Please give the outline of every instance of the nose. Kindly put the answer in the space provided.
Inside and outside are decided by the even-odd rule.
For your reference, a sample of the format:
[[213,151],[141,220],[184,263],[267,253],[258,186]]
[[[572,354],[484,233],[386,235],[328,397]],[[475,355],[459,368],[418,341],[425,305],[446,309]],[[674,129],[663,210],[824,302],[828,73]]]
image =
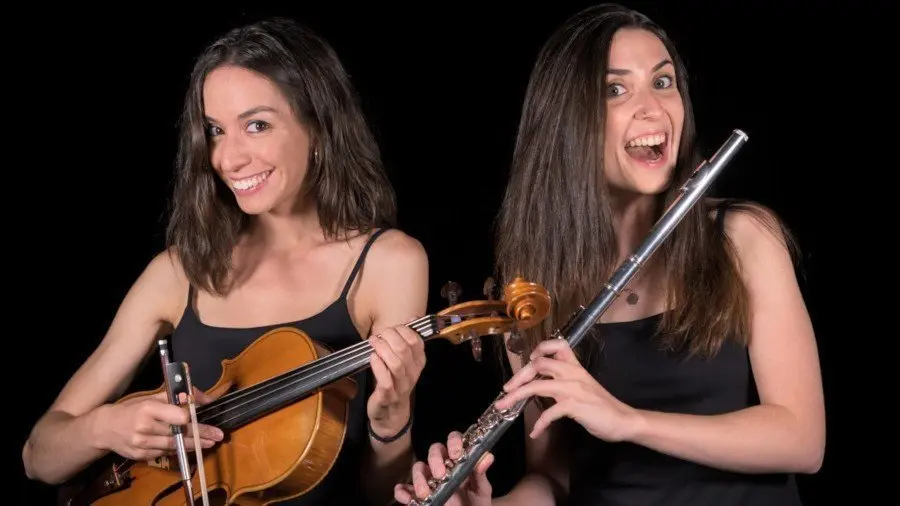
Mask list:
[[213,165],[218,167],[223,173],[230,173],[238,171],[242,168],[250,163],[251,157],[244,140],[238,135],[221,135],[216,140],[213,150],[212,159]]
[[635,113],[635,119],[647,119],[654,120],[661,117],[663,113],[662,107],[657,97],[649,90],[638,93],[637,107]]

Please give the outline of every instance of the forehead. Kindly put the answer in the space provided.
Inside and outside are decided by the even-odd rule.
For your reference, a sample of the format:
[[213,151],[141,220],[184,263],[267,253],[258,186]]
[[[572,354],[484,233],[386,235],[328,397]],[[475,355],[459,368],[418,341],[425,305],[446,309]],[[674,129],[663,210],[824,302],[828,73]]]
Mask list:
[[249,109],[261,106],[268,106],[279,110],[287,106],[287,102],[277,86],[265,77],[259,74],[243,68],[231,66],[225,66],[213,70],[206,78],[203,87],[203,106],[207,114],[218,117],[226,117],[239,114]]
[[629,28],[618,30],[612,38],[609,57],[609,66],[613,68],[630,69],[642,69],[651,67],[664,60],[672,59],[661,40],[651,32],[645,30]]

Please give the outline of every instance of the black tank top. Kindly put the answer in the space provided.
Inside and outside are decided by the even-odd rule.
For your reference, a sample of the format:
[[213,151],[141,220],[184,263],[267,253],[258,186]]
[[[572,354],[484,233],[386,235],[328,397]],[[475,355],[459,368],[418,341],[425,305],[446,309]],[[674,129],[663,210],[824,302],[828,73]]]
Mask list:
[[[565,423],[573,436],[570,456],[570,506],[648,506],[652,505],[689,506],[796,506],[801,504],[793,475],[779,474],[757,475],[726,472],[665,455],[639,445],[628,443],[607,443],[590,435],[583,427],[567,419]],[[746,348],[729,339],[714,358],[702,359],[664,351],[659,348],[656,331],[662,315],[655,315],[639,320],[595,325],[595,333],[602,335],[603,347],[598,349],[589,336],[583,343],[586,368],[611,394],[626,404],[639,409],[702,415],[720,414],[742,409],[759,403]],[[727,201],[716,216],[721,234]]]
[[[222,372],[221,365],[222,360],[235,357],[253,342],[267,332],[276,328],[288,326],[296,328],[335,351],[360,342],[362,338],[352,320],[347,303],[347,295],[371,245],[385,229],[379,229],[367,241],[339,297],[321,312],[302,320],[253,328],[230,328],[209,326],[200,321],[194,309],[194,287],[189,288],[188,302],[181,319],[170,338],[173,359],[188,363],[193,383],[200,390],[207,390],[217,382]],[[354,376],[359,388],[358,393],[351,402],[345,442],[333,468],[316,488],[296,499],[279,503],[294,506],[316,506],[338,504],[361,504],[363,496],[360,485],[362,459],[368,445],[366,425],[366,404],[368,389],[368,371],[362,371]]]

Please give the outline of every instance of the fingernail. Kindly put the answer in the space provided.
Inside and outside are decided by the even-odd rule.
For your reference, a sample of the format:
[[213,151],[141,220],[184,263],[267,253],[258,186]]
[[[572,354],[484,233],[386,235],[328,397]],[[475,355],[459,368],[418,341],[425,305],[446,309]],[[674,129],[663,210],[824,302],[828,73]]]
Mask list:
[[216,429],[214,433],[217,439],[221,439],[224,437],[224,433],[220,429]]

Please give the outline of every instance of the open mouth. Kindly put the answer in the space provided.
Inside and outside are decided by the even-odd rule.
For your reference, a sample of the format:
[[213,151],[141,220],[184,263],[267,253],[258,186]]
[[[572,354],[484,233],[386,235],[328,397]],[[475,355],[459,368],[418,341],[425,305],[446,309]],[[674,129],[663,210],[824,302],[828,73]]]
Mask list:
[[625,145],[625,151],[633,158],[638,161],[648,164],[653,164],[661,161],[664,157],[668,143],[668,135],[664,133],[642,135],[631,140]]
[[232,180],[231,183],[232,188],[238,193],[244,194],[256,191],[263,187],[268,178],[274,170],[274,169],[245,178],[237,180]]

